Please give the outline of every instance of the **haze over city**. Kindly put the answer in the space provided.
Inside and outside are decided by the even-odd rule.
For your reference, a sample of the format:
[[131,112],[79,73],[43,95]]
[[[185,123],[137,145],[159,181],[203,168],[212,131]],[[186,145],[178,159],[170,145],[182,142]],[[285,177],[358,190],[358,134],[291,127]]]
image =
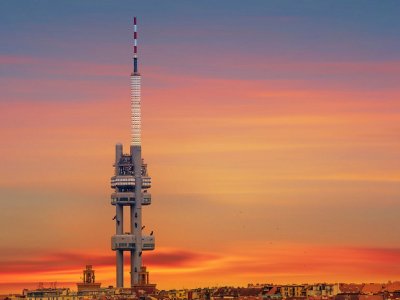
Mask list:
[[115,284],[115,255],[110,248],[110,238],[115,232],[114,209],[110,204],[110,185],[117,141],[129,146],[130,128],[130,103],[129,76],[132,70],[132,17],[139,16],[140,44],[139,50],[142,79],[142,149],[152,180],[152,205],[145,209],[143,221],[147,234],[153,229],[157,237],[156,250],[146,253],[143,259],[151,273],[151,279],[162,289],[218,285],[245,285],[250,282],[298,283],[307,282],[383,282],[400,279],[399,199],[400,195],[400,90],[400,3],[396,1],[120,1],[102,1],[0,1],[0,120],[1,136],[0,161],[0,293],[19,291],[25,287],[35,287],[38,282],[56,282],[60,285],[72,286],[77,282],[84,266],[89,263],[95,267],[97,279],[105,285]]

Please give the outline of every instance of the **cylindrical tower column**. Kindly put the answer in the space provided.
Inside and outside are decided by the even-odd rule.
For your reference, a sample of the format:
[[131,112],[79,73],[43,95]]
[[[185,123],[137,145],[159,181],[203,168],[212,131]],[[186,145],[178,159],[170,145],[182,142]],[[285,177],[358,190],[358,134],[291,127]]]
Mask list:
[[[117,283],[117,287],[123,287],[123,272],[124,274],[123,251],[121,250],[117,250],[116,253],[116,271]],[[118,235],[122,235],[123,233],[123,206],[118,204],[116,204],[116,234]]]
[[116,143],[116,149],[115,154],[116,152],[115,163],[115,175],[118,175],[118,164],[123,154],[123,145],[118,143],[117,145]]
[[141,146],[131,146],[131,153],[134,166],[135,186],[135,205],[131,206],[131,230],[134,234],[136,239],[136,247],[134,251],[131,251],[131,286],[139,283],[139,272],[141,271],[142,261],[142,195],[142,171]]
[[118,235],[122,235],[123,233],[123,206],[119,204],[116,204],[116,234]]
[[123,279],[123,264],[124,266],[123,260],[124,262],[123,255],[123,251],[121,250],[116,250],[116,277],[117,287],[122,289],[124,280]]

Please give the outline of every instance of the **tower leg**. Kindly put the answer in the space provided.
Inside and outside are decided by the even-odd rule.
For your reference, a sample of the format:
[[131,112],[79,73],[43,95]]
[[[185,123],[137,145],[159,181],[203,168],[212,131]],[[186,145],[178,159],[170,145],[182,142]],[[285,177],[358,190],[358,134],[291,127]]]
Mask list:
[[138,271],[137,269],[135,255],[136,250],[135,252],[134,250],[130,252],[131,256],[130,258],[131,264],[131,287],[133,287],[137,282],[136,278],[137,278],[138,273],[136,272]]
[[[117,287],[123,287],[124,283],[123,276],[123,251],[121,250],[117,250],[116,253],[116,275],[117,281],[116,283]],[[123,206],[117,204],[116,207],[116,234],[120,235],[123,234]]]
[[[142,260],[141,256],[142,246],[141,238],[142,240],[142,231],[141,226],[142,228],[141,215],[141,209],[138,209],[137,202],[135,206],[131,206],[131,232],[135,235],[136,241],[136,249],[131,251],[131,286],[138,284],[139,280],[139,273],[141,270]],[[135,197],[141,201],[141,199],[138,192],[135,191]],[[140,182],[141,179],[136,178],[136,182]]]
[[135,250],[131,252],[131,285],[138,284],[139,282],[139,272],[141,272],[142,262],[142,215],[141,211],[142,203],[142,166],[141,151],[141,147],[137,145],[133,145],[130,150],[134,166],[135,186],[135,205],[131,207],[131,232],[134,233],[136,241],[135,246]]
[[118,204],[116,206],[116,234],[121,235],[123,234],[123,222],[124,224],[123,215],[123,206]]
[[121,250],[117,250],[116,253],[116,274],[117,282],[116,284],[118,288],[122,288],[124,284],[123,275],[123,264],[124,266],[123,259],[123,251]]

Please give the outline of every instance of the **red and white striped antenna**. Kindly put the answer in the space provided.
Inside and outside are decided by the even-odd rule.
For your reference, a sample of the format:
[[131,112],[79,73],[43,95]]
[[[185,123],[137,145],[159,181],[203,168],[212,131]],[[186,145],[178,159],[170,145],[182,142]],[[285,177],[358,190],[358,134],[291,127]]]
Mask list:
[[138,18],[134,17],[133,26],[134,24],[134,33],[133,37],[134,41],[134,46],[133,51],[134,49],[133,53],[134,51],[134,57],[137,57],[137,19]]
[[137,46],[137,36],[138,38],[137,29],[137,19],[138,18],[134,17],[133,24],[134,29],[133,38],[134,43],[133,48],[133,65],[134,69],[133,72],[134,74],[138,74],[138,63]]

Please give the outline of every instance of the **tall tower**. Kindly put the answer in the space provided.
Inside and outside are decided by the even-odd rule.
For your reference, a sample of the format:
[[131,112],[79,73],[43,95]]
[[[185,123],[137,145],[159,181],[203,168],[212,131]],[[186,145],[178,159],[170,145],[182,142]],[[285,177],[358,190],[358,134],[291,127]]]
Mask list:
[[[135,16],[134,20],[133,51],[133,71],[130,76],[131,96],[131,133],[130,154],[124,154],[122,144],[116,144],[115,169],[115,173],[111,180],[111,187],[115,189],[111,196],[111,204],[116,207],[116,214],[115,218],[116,226],[116,234],[112,236],[111,243],[112,250],[116,251],[116,287],[123,287],[124,283],[124,251],[130,252],[130,261],[131,287],[141,284],[139,274],[142,270],[142,252],[148,250],[154,250],[155,246],[155,240],[153,235],[145,236],[142,233],[144,226],[142,226],[142,205],[151,205],[151,194],[147,192],[151,185],[151,179],[148,175],[147,170],[147,165],[142,161],[141,152],[141,76],[138,70],[137,39],[137,25]],[[130,211],[130,225],[129,232],[124,232],[124,227],[123,213],[124,207],[128,207]]]

